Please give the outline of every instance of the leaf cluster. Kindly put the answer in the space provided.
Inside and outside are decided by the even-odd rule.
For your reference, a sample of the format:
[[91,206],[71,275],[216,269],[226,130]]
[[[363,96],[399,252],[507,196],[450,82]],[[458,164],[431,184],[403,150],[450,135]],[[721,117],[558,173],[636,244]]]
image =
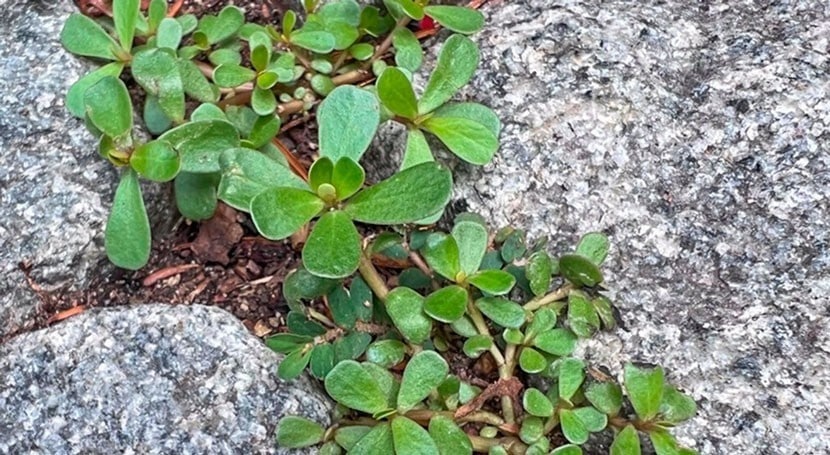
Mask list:
[[[481,28],[484,16],[472,9],[452,6],[433,6],[410,0],[386,0],[383,8],[359,4],[354,0],[306,1],[304,16],[288,10],[280,27],[245,22],[242,10],[230,5],[215,15],[168,17],[166,0],[152,0],[144,13],[139,0],[113,0],[111,21],[72,13],[61,32],[61,42],[68,51],[106,63],[83,77],[68,90],[66,104],[71,113],[84,120],[99,142],[99,153],[123,171],[105,234],[107,255],[115,265],[133,270],[142,267],[149,259],[151,236],[139,179],[174,183],[178,212],[193,221],[211,218],[219,200],[251,215],[262,236],[276,240],[292,235],[317,220],[302,254],[308,270],[323,277],[345,277],[357,270],[359,243],[355,222],[385,225],[421,222],[439,218],[451,192],[451,175],[435,162],[423,132],[431,133],[461,158],[476,165],[489,162],[498,147],[499,121],[489,109],[479,104],[448,102],[470,80],[479,60],[478,49],[466,35]],[[400,174],[368,188],[360,161],[382,122],[400,122],[410,130]],[[316,112],[319,129],[319,158],[306,176],[294,173],[274,140],[286,118]],[[430,14],[445,27],[458,33],[449,37],[423,93],[417,101],[410,80],[423,61],[423,49],[407,23]],[[141,123],[153,138],[144,143],[134,129]],[[136,119],[133,110],[134,100],[143,104]],[[138,90],[130,90],[123,80],[136,82]],[[373,78],[377,84],[360,87]]]
[[[504,229],[492,235],[480,216],[460,214],[449,232],[425,230],[389,232],[376,236],[363,253],[370,262],[390,263],[418,258],[390,279],[381,279],[374,265],[363,265],[347,287],[342,280],[324,279],[300,269],[287,281],[285,292],[292,309],[287,318],[289,331],[266,340],[268,345],[287,356],[278,371],[283,380],[298,376],[306,366],[314,376],[323,380],[328,394],[341,406],[340,420],[328,431],[298,416],[283,418],[276,436],[281,447],[294,447],[321,444],[321,453],[536,454],[580,454],[593,433],[606,431],[615,433],[611,454],[640,454],[644,435],[659,455],[695,453],[677,444],[669,429],[695,415],[696,403],[667,382],[662,368],[625,364],[622,381],[572,355],[580,341],[600,330],[614,329],[618,317],[604,290],[601,267],[610,246],[607,237],[597,232],[583,236],[573,251],[553,257],[546,250],[546,241],[528,243],[522,230]],[[474,362],[496,363],[498,376],[471,378],[460,355]],[[505,395],[500,407],[487,398]],[[567,439],[565,446],[553,447],[551,440]],[[510,383],[522,384],[511,392]],[[397,283],[390,291],[384,283]],[[314,426],[314,431],[297,430]]]

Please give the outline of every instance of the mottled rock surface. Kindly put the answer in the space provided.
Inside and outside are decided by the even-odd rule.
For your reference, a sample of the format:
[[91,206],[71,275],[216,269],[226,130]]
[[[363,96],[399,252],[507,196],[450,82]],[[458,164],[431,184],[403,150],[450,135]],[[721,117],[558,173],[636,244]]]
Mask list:
[[628,328],[586,345],[587,356],[618,371],[625,360],[636,360],[664,364],[671,379],[692,394],[699,404],[700,414],[677,433],[704,454],[814,454],[830,452],[830,195],[830,4],[825,1],[661,2],[521,0],[489,3],[487,29],[475,38],[482,48],[482,70],[461,96],[493,106],[504,122],[501,150],[492,164],[482,169],[463,166],[457,175],[458,197],[499,225],[512,224],[549,237],[561,252],[573,246],[580,233],[598,229],[611,235],[613,248],[606,270]]
[[149,305],[90,311],[48,329],[21,335],[0,347],[0,453],[47,453],[51,454],[102,453],[166,453],[187,454],[276,453],[274,431],[282,414],[302,415],[327,424],[330,406],[307,378],[285,384],[276,377],[278,357],[251,334],[231,314],[213,307]]
[[[79,120],[72,117],[64,106],[64,96],[70,85],[92,68],[92,62],[74,56],[63,50],[59,41],[60,30],[69,14],[77,9],[71,1],[47,2],[32,0],[8,0],[0,8],[0,78],[0,337],[15,330],[33,315],[39,302],[17,265],[23,261],[32,267],[31,278],[46,290],[65,288],[83,289],[91,273],[101,273],[110,270],[103,252],[103,231],[117,180],[116,170],[98,155],[96,141]],[[170,214],[158,216],[168,204],[156,204],[166,190],[159,185],[145,185],[145,196],[154,222],[170,221]]]

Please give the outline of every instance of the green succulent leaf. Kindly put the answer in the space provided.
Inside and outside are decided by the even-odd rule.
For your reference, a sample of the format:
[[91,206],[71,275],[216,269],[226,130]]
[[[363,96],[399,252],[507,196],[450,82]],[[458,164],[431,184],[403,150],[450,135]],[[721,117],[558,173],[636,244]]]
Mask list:
[[556,312],[550,308],[543,307],[535,312],[533,315],[533,319],[527,328],[527,340],[533,340],[538,334],[547,332],[553,329],[557,321]]
[[581,338],[590,338],[599,327],[600,323],[599,318],[592,304],[587,300],[587,296],[579,291],[571,291],[568,298],[568,323],[572,331]]
[[145,265],[149,259],[151,244],[151,238],[150,227],[141,192],[138,177],[134,171],[128,170],[123,174],[116,190],[111,211],[107,223],[105,233],[105,247],[109,260],[118,267],[133,270],[139,269]]
[[178,174],[180,167],[180,159],[178,155],[168,143],[161,141],[152,141],[141,145],[135,149],[130,158],[130,164],[134,170],[144,177],[150,180],[160,182],[164,182],[172,180]]
[[185,93],[177,61],[168,51],[160,49],[152,49],[136,53],[131,64],[132,75],[141,86],[150,94],[157,96],[162,110],[173,121],[179,123],[184,120],[185,108]]
[[245,148],[231,148],[222,153],[220,160],[222,176],[218,189],[218,196],[222,201],[235,208],[246,212],[250,210],[251,200],[259,194],[270,188],[281,187],[290,187],[300,189],[308,189],[307,185],[296,175],[284,166],[258,151]]
[[509,273],[501,270],[483,270],[469,276],[467,281],[477,288],[491,295],[502,295],[506,294],[512,289],[516,282],[515,277]]
[[598,232],[594,232],[583,235],[576,248],[576,253],[588,258],[599,267],[606,258],[610,245],[607,236]]
[[466,340],[463,345],[463,351],[465,355],[471,358],[477,358],[492,347],[493,343],[492,337],[484,334],[478,334],[472,336]]
[[372,428],[370,432],[356,443],[349,451],[349,455],[364,455],[391,454],[395,453],[392,432],[389,424],[384,422]]
[[277,432],[277,441],[281,448],[300,448],[315,445],[322,441],[325,430],[320,424],[305,418],[296,416],[285,416],[279,422]]
[[469,102],[453,103],[452,102],[443,105],[432,113],[432,118],[459,118],[471,121],[479,124],[485,127],[494,137],[498,138],[501,130],[501,123],[497,115],[489,108],[481,104]]
[[251,50],[251,63],[257,71],[263,71],[267,67],[271,60],[272,41],[265,32],[257,31],[252,34],[249,38],[249,47]]
[[403,416],[399,416],[392,420],[391,426],[395,452],[397,454],[412,454],[435,455],[440,455],[438,448],[429,434],[425,429],[415,422]]
[[561,399],[569,401],[579,389],[585,378],[585,373],[584,371],[585,365],[583,361],[575,358],[566,358],[561,360],[558,366],[558,392]]
[[317,322],[308,318],[304,313],[304,312],[293,310],[286,315],[286,324],[290,332],[300,335],[309,336],[319,336],[325,334],[326,330],[324,326]]
[[616,436],[610,450],[610,455],[641,455],[641,449],[639,437],[637,431],[633,425],[627,425],[624,429],[619,432]]
[[273,91],[269,89],[264,89],[257,86],[253,91],[251,101],[251,106],[256,113],[261,116],[264,116],[273,114],[277,107],[277,102],[276,97]]
[[470,34],[477,32],[484,26],[484,17],[482,13],[476,10],[465,7],[438,5],[431,5],[424,8],[425,14],[432,18],[441,25],[457,33]]
[[157,29],[161,21],[165,18],[167,11],[167,4],[166,0],[151,0],[148,6],[147,15],[148,27],[151,32]]
[[377,413],[387,409],[386,399],[376,379],[358,363],[352,360],[346,360],[337,364],[326,377],[324,383],[326,391],[335,401],[351,409],[371,414]]
[[321,54],[326,54],[335,49],[336,41],[335,36],[331,33],[327,31],[312,31],[300,30],[290,35],[291,43],[299,47]]
[[200,46],[205,47],[215,44],[230,38],[237,33],[244,23],[244,13],[240,8],[233,6],[225,6],[217,16],[205,16],[200,19],[198,27],[194,36],[194,40]]
[[502,333],[503,338],[506,343],[519,345],[523,343],[524,338],[524,334],[520,330],[516,329],[505,329]]
[[318,220],[311,233],[303,250],[303,262],[307,270],[316,275],[328,278],[342,278],[350,275],[356,271],[361,253],[360,236],[352,220],[344,212],[335,210],[326,213]]
[[392,41],[395,52],[395,63],[400,67],[414,73],[421,67],[423,60],[423,50],[419,41],[412,31],[404,27],[397,27],[392,35]]
[[130,97],[126,87],[121,80],[113,76],[105,76],[86,90],[84,97],[84,102],[86,115],[95,127],[108,136],[115,138],[126,135],[131,131],[133,115]]
[[183,171],[194,173],[212,173],[220,171],[219,158],[224,151],[233,148],[239,147],[239,135],[235,127],[228,122],[217,120],[209,121],[192,121],[172,129],[161,135],[158,139],[170,143],[181,156]]
[[452,231],[452,237],[455,239],[459,249],[461,270],[468,276],[472,275],[478,271],[487,248],[489,241],[489,236],[486,227],[479,222],[471,221],[462,221],[455,224]]
[[566,356],[571,354],[575,348],[577,338],[573,333],[565,329],[554,329],[552,330],[543,332],[536,335],[534,342],[534,346],[550,354],[561,356]]
[[468,119],[447,117],[431,117],[422,123],[422,127],[439,138],[447,147],[451,151],[462,159],[470,163],[480,165],[488,163],[493,157],[498,148],[498,138],[487,128],[481,124]]
[[519,328],[524,324],[526,315],[524,309],[519,305],[509,300],[498,297],[484,297],[475,302],[476,307],[491,320],[502,327],[509,328]]
[[365,61],[369,59],[373,55],[375,50],[373,45],[369,43],[358,43],[353,45],[349,48],[349,52],[352,57],[359,61]]
[[659,455],[679,455],[679,447],[674,437],[668,431],[661,429],[655,429],[648,433],[656,454]]
[[266,346],[278,353],[286,354],[297,350],[309,343],[314,341],[313,337],[298,335],[290,333],[279,333],[266,339],[265,342]]
[[439,54],[435,70],[430,77],[419,103],[419,114],[425,114],[433,111],[445,103],[462,87],[472,78],[480,59],[478,48],[473,41],[461,35],[452,35],[444,44]]
[[432,326],[431,320],[423,313],[423,297],[416,292],[408,288],[403,287],[399,287],[392,290],[387,296],[386,309],[389,316],[403,336],[412,343],[419,344],[423,343],[429,336]]
[[390,31],[395,24],[395,20],[389,15],[385,15],[381,16],[379,8],[369,5],[367,5],[361,10],[359,27],[365,31],[370,36],[375,37],[379,37]]
[[176,20],[172,18],[164,18],[159,25],[156,37],[156,46],[160,48],[167,48],[175,51],[180,45],[183,33],[181,24]]
[[560,422],[563,433],[570,442],[576,444],[584,444],[587,440],[590,432],[595,432],[603,430],[607,423],[607,417],[603,414],[590,407],[584,407],[575,409],[564,409],[560,410]]
[[223,110],[214,104],[206,103],[197,107],[191,114],[191,121],[197,122],[204,121],[216,120],[229,121]]
[[209,81],[201,72],[194,62],[187,60],[179,60],[178,64],[184,90],[187,95],[198,101],[205,103],[212,103],[218,100],[219,94],[219,90],[213,85]]
[[320,157],[312,164],[309,170],[309,184],[312,190],[316,192],[322,184],[332,184],[332,177],[334,170],[334,162],[327,157]]
[[559,262],[560,274],[576,286],[585,286],[592,287],[602,282],[603,278],[601,271],[592,260],[584,256],[577,254],[567,254],[560,257]]
[[456,241],[454,237],[440,233],[433,233],[428,236],[424,247],[422,251],[424,258],[428,264],[433,270],[451,281],[456,281],[461,271],[460,252]]
[[619,412],[622,406],[622,389],[618,384],[611,382],[593,382],[585,389],[585,396],[594,407],[604,413],[610,416],[616,416]]
[[283,285],[283,294],[290,307],[299,311],[303,311],[303,306],[298,304],[303,300],[308,300],[319,297],[326,294],[334,288],[338,283],[337,281],[318,277],[310,273],[302,267],[288,274]]
[[109,76],[117,78],[122,72],[124,67],[124,63],[118,62],[112,62],[85,75],[71,86],[67,94],[65,103],[68,110],[75,116],[84,119],[85,113],[84,95],[87,89],[98,82],[103,78]]
[[174,182],[174,189],[177,207],[180,213],[185,217],[192,220],[203,220],[211,218],[216,210],[217,202],[216,190],[219,180],[219,173],[200,173],[180,172],[177,176]]
[[309,369],[313,376],[319,379],[324,379],[334,366],[335,362],[335,355],[334,348],[330,343],[325,343],[316,346],[313,348],[309,363]]
[[214,66],[227,65],[240,65],[242,61],[242,56],[238,50],[231,48],[219,48],[209,54],[208,59]]
[[530,256],[526,269],[526,276],[529,281],[531,289],[534,295],[539,296],[547,292],[550,287],[552,272],[552,261],[549,255],[543,251],[538,251]]
[[368,147],[376,132],[380,119],[380,109],[377,99],[372,93],[353,86],[344,85],[333,90],[321,104],[317,111],[319,127],[319,138],[320,154],[335,161],[344,156],[358,162]]
[[523,408],[530,414],[539,417],[549,417],[553,415],[554,409],[553,403],[539,390],[535,388],[527,388],[523,397]]
[[228,88],[234,88],[246,83],[252,81],[256,78],[256,72],[248,68],[238,65],[228,63],[230,64],[221,64],[215,68],[212,76],[214,81],[219,87]]
[[421,351],[410,359],[404,372],[397,400],[398,411],[402,414],[412,409],[425,398],[443,382],[449,371],[448,363],[435,351]]
[[624,382],[627,394],[633,406],[638,417],[645,421],[653,419],[659,411],[663,396],[664,390],[664,373],[663,369],[659,367],[651,368],[641,368],[629,363],[625,365],[624,372]]
[[147,95],[144,106],[143,113],[143,119],[148,131],[152,134],[156,135],[161,134],[168,130],[172,125],[172,121],[163,111],[158,101],[158,98],[152,95]]
[[373,427],[360,425],[356,425],[352,426],[345,426],[337,428],[334,433],[334,439],[336,443],[346,450],[349,451],[364,437],[371,431]]
[[342,201],[350,197],[360,190],[365,180],[365,173],[362,167],[356,162],[350,158],[344,156],[337,160],[333,167],[330,182],[336,189],[337,199]]
[[602,325],[607,329],[614,329],[616,326],[616,319],[612,305],[609,299],[603,296],[600,296],[592,300],[591,304],[602,322]]
[[182,25],[182,29],[183,35],[187,35],[193,32],[197,28],[198,24],[198,20],[195,15],[191,14],[185,14],[176,17],[176,20]]
[[266,190],[256,196],[251,200],[250,213],[258,231],[265,237],[272,240],[280,240],[288,237],[297,231],[323,210],[325,203],[313,193],[301,189],[286,187],[279,187]]
[[399,10],[412,19],[419,20],[423,19],[424,15],[424,8],[420,4],[413,0],[384,0],[384,3],[389,10],[395,9]]
[[402,171],[375,185],[361,191],[350,200],[345,210],[354,220],[366,223],[386,225],[408,223],[416,221],[441,211],[450,200],[452,181],[451,174],[447,169],[436,163],[424,163]]
[[543,355],[534,349],[529,347],[524,347],[521,351],[519,359],[519,365],[523,371],[533,374],[543,372],[548,366],[548,361]]
[[410,81],[404,73],[399,69],[395,67],[388,67],[381,75],[377,83],[378,96],[383,105],[395,114],[408,119],[414,119],[418,114],[416,97]]
[[459,286],[451,285],[438,290],[430,294],[424,301],[424,312],[435,320],[446,323],[451,323],[459,319],[464,315],[468,297],[467,291],[463,288]]
[[401,341],[391,339],[389,340],[383,340],[372,343],[366,350],[366,360],[376,364],[384,368],[390,368],[398,364],[403,361],[405,355],[406,347]]
[[79,13],[73,13],[68,18],[65,23],[60,35],[60,39],[63,47],[73,54],[107,60],[117,60],[114,50],[120,48],[117,42],[111,37],[107,33],[98,23],[86,16]]
[[553,450],[549,455],[582,455],[583,453],[582,449],[577,445],[570,444],[561,446]]
[[452,419],[441,415],[437,415],[430,419],[428,431],[430,435],[438,448],[440,455],[472,455],[472,444],[467,436]]
[[533,416],[528,416],[523,420],[519,435],[522,441],[528,444],[533,444],[542,438],[544,434],[544,424],[541,418]]
[[695,401],[690,397],[677,390],[673,385],[665,384],[659,412],[661,419],[674,424],[680,423],[694,417],[697,410]]
[[[334,343],[335,355],[336,362],[344,360],[354,360],[363,355],[371,342],[371,335],[361,332],[352,332]],[[364,368],[369,364],[363,364]]]
[[311,350],[300,349],[288,354],[280,363],[278,367],[278,376],[285,381],[292,380],[300,376],[305,369],[309,362],[312,352]]
[[416,128],[408,129],[406,146],[400,170],[404,170],[422,163],[434,161],[433,155],[422,131]]

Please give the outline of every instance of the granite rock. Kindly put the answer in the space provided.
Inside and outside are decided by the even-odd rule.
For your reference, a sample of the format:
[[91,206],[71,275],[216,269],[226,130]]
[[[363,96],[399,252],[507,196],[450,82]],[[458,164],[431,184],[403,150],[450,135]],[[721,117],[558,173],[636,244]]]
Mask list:
[[582,346],[586,357],[619,373],[623,362],[633,360],[664,364],[671,380],[698,400],[699,416],[676,430],[680,440],[706,454],[830,453],[830,228],[830,58],[830,5],[826,1],[662,2],[521,0],[488,2],[486,29],[475,37],[482,50],[481,70],[460,97],[490,104],[504,121],[500,151],[493,163],[481,169],[460,164],[456,171],[457,198],[499,226],[510,224],[550,238],[555,251],[568,251],[584,231],[601,230],[610,235],[614,246],[606,266],[608,281],[627,327]]
[[[104,273],[111,270],[103,254],[103,231],[117,180],[116,170],[98,155],[96,141],[79,120],[72,117],[64,106],[64,96],[70,85],[93,67],[90,61],[77,58],[62,49],[59,34],[65,20],[76,8],[72,1],[45,2],[34,0],[9,0],[0,7],[0,26],[4,31],[0,36],[0,337],[14,331],[33,315],[39,302],[17,265],[24,262],[32,267],[31,277],[36,284],[47,290],[84,288],[91,272]],[[158,185],[148,185],[144,189],[151,215],[160,213],[166,203],[154,204],[166,192]],[[171,217],[153,216],[154,221]]]
[[280,417],[287,414],[302,415],[326,425],[331,407],[322,392],[305,377],[287,384],[275,376],[279,357],[248,332],[240,322],[222,309],[200,306],[146,305],[89,311],[48,329],[21,335],[0,346],[0,454],[37,453],[62,454],[89,453],[175,453],[179,454],[296,453],[275,448],[274,429]]

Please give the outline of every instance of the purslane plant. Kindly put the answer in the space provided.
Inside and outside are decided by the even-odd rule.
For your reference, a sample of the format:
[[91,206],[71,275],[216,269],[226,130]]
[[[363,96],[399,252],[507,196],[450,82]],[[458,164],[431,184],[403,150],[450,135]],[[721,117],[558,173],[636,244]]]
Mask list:
[[[151,0],[145,16],[137,0],[113,0],[111,21],[71,15],[60,38],[70,52],[110,62],[75,82],[67,95],[67,106],[99,139],[99,153],[123,171],[105,233],[107,255],[119,267],[138,269],[149,260],[151,233],[138,179],[174,183],[177,207],[184,217],[200,221],[211,217],[220,201],[249,214],[262,236],[280,240],[311,227],[302,252],[303,267],[287,276],[282,290],[291,311],[286,316],[287,331],[266,340],[271,348],[286,355],[277,372],[285,380],[307,371],[324,382],[327,393],[339,404],[334,425],[327,430],[301,417],[285,417],[279,424],[277,443],[288,448],[320,444],[320,453],[529,454],[578,454],[594,432],[613,431],[612,455],[641,454],[641,435],[646,435],[658,455],[695,453],[678,445],[668,429],[695,414],[695,402],[665,381],[663,369],[626,364],[621,381],[573,356],[579,340],[616,325],[615,309],[603,294],[601,265],[608,251],[608,240],[597,232],[582,237],[574,252],[551,258],[542,242],[527,244],[523,231],[504,229],[491,236],[481,217],[462,214],[448,233],[400,226],[429,224],[439,218],[451,195],[451,173],[435,161],[424,133],[432,134],[461,160],[478,165],[490,162],[498,146],[500,120],[484,105],[449,101],[471,78],[479,62],[478,49],[467,36],[483,26],[482,14],[467,8],[427,4],[427,0],[384,0],[385,10],[348,0],[304,0],[305,18],[287,12],[279,28],[246,23],[240,9],[230,6],[214,16],[168,18],[166,0]],[[408,132],[399,173],[370,186],[360,162],[382,121],[400,122]],[[275,139],[288,115],[314,113],[319,127],[318,156],[308,170],[297,169]],[[407,23],[427,15],[455,33],[446,40],[424,90],[417,95],[410,80],[424,60],[420,42]],[[143,101],[140,118],[152,138],[145,142],[135,128],[133,98]],[[357,224],[391,226],[393,230],[365,239]],[[390,277],[379,274],[374,261],[407,267]],[[133,97],[124,80],[139,85]]]
[[[603,275],[599,267],[607,255],[608,239],[600,233],[585,234],[573,252],[551,258],[542,241],[528,246],[523,232],[505,228],[491,237],[481,217],[467,214],[459,216],[450,233],[422,231],[380,234],[362,251],[359,272],[349,283],[317,277],[302,268],[288,277],[283,291],[292,311],[286,316],[288,331],[266,339],[267,346],[286,355],[278,370],[282,379],[293,379],[307,369],[324,383],[326,391],[339,405],[334,424],[328,430],[302,417],[288,416],[280,421],[277,437],[280,446],[288,448],[320,444],[321,454],[462,454],[475,452],[497,454],[579,454],[593,432],[613,431],[611,455],[635,455],[642,452],[640,435],[646,435],[658,455],[696,453],[679,445],[668,430],[695,415],[696,403],[667,382],[662,368],[625,364],[622,381],[572,355],[580,340],[616,326],[615,310],[603,292]],[[388,263],[398,261],[411,264],[391,278],[382,278],[372,260]],[[398,283],[390,291],[386,282]],[[568,441],[556,447],[551,442]]]
[[[460,158],[474,164],[488,163],[498,147],[499,119],[486,107],[473,103],[450,103],[452,96],[470,80],[480,58],[475,44],[462,34],[473,33],[483,25],[483,16],[472,8],[428,5],[426,1],[386,0],[384,10],[351,0],[305,1],[305,20],[290,10],[283,18],[281,29],[245,22],[241,9],[229,5],[216,15],[167,17],[167,1],[151,0],[145,15],[138,0],[113,0],[112,19],[94,20],[78,13],[70,16],[61,34],[61,41],[70,52],[110,63],[77,80],[67,95],[67,109],[84,120],[99,140],[99,153],[123,170],[104,237],[108,256],[115,265],[132,270],[144,266],[150,255],[151,233],[138,179],[174,183],[177,208],[184,217],[195,220],[211,218],[219,200],[251,214],[264,237],[284,239],[318,217],[303,254],[309,270],[324,277],[347,277],[358,266],[355,222],[386,225],[438,219],[450,195],[450,174],[435,163],[423,131],[433,134]],[[405,125],[409,132],[400,174],[375,187],[365,188],[360,160],[382,122],[394,121]],[[319,158],[307,177],[304,170],[292,169],[274,140],[286,117],[314,111],[319,125]],[[423,62],[423,50],[408,23],[427,14],[455,33],[446,42],[419,101],[412,87],[410,78]],[[153,138],[145,143],[136,135],[132,96],[122,79],[136,81],[142,103],[141,121]],[[405,185],[410,191],[391,191],[393,185]],[[375,85],[359,87],[374,79]]]

